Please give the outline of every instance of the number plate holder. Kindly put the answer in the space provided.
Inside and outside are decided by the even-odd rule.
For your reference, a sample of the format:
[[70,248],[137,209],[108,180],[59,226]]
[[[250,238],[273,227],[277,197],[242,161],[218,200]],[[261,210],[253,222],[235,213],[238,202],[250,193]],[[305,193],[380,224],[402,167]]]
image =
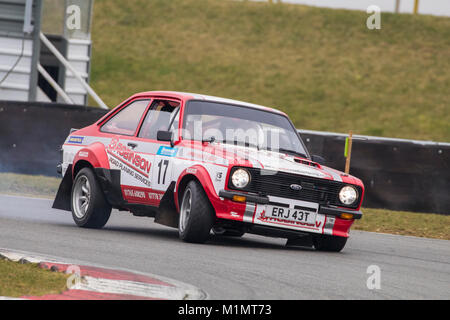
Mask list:
[[288,204],[277,201],[271,201],[266,208],[266,216],[270,218],[280,219],[289,221],[294,222],[301,222],[303,223],[314,224],[316,221],[319,204],[315,203],[303,201],[294,201]]

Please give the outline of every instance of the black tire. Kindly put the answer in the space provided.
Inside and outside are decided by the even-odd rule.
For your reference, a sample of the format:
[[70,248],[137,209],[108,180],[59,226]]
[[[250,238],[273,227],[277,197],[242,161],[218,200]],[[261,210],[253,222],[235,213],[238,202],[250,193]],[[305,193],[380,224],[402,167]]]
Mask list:
[[218,236],[235,237],[241,237],[246,233],[244,232],[239,230],[235,230],[218,228],[213,228],[213,233]]
[[345,247],[348,238],[328,235],[313,235],[313,244],[316,250],[320,251],[339,252]]
[[[183,194],[180,207],[179,226],[179,235],[180,239],[186,242],[197,243],[203,243],[209,239],[210,232],[215,220],[215,213],[213,208],[203,189],[199,183],[193,180],[189,182]],[[186,213],[188,209],[190,213]],[[190,196],[190,201],[188,204],[189,198]]]
[[[73,220],[79,227],[100,229],[105,225],[109,219],[112,208],[105,198],[95,175],[90,168],[83,168],[78,173],[72,186],[71,199],[71,207]],[[83,205],[80,204],[82,196],[88,200],[84,210],[82,209]],[[85,181],[88,181],[89,190],[88,194],[83,191],[82,186],[86,187]]]

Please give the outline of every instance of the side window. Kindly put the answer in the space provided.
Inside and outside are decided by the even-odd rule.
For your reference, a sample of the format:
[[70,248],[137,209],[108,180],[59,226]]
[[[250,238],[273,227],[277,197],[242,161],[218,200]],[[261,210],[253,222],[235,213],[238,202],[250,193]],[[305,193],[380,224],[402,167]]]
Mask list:
[[105,123],[101,128],[102,132],[127,135],[134,135],[140,120],[148,105],[150,100],[148,99],[134,101],[120,111]]
[[157,140],[157,132],[161,130],[169,130],[169,126],[173,123],[174,118],[176,119],[178,115],[179,103],[171,101],[159,100],[154,100],[144,120],[140,131],[138,137],[154,140]]

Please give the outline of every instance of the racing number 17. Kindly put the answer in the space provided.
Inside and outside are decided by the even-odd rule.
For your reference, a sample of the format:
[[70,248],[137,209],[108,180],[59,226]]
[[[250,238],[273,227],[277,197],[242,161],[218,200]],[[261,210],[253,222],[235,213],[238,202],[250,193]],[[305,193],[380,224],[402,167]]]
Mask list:
[[161,184],[160,179],[161,181],[161,175],[162,167],[165,166],[164,172],[162,180],[162,184],[166,183],[165,182],[166,175],[169,162],[169,160],[161,160],[158,164],[159,171],[158,174],[158,184]]

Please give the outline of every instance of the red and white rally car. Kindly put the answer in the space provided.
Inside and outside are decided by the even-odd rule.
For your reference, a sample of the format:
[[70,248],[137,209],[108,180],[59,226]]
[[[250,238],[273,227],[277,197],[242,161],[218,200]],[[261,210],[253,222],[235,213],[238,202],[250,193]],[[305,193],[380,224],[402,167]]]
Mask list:
[[52,207],[71,211],[74,220],[79,227],[100,228],[107,224],[112,208],[129,211],[135,215],[154,217],[156,222],[178,228],[180,239],[190,242],[204,242],[209,238],[211,230],[218,235],[242,236],[245,232],[285,238],[292,242],[309,243],[319,250],[340,251],[345,245],[353,220],[361,218],[362,214],[359,210],[363,199],[364,187],[361,180],[320,164],[321,157],[310,156],[296,129],[286,114],[278,110],[239,101],[188,93],[162,91],[140,93],[132,96],[92,125],[79,130],[72,130],[62,147],[63,159],[59,169],[64,177]]

